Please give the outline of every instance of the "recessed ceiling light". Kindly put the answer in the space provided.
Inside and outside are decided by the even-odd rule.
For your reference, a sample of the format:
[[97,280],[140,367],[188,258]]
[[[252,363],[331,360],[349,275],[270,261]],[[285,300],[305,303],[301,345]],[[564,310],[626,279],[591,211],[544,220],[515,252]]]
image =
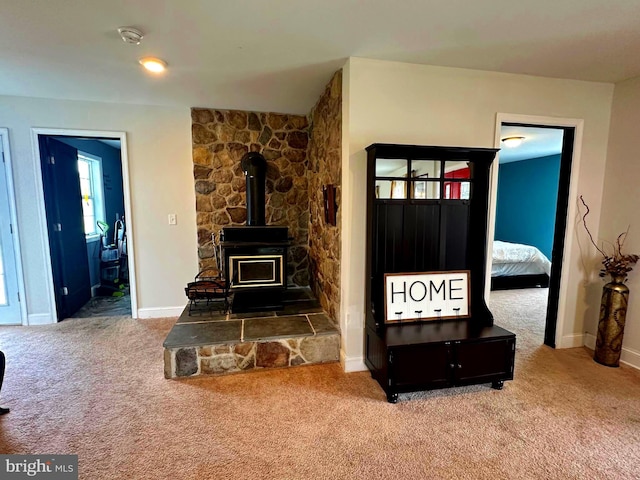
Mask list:
[[526,137],[520,136],[513,136],[511,137],[506,137],[502,139],[502,141],[507,148],[513,148],[518,146],[521,145],[525,138]]
[[128,27],[119,27],[117,30],[121,37],[124,42],[137,45],[139,45],[144,36],[143,33],[139,30],[133,27]]
[[160,59],[153,57],[144,57],[139,60],[140,64],[149,71],[155,73],[161,73],[165,71],[167,67],[167,63]]

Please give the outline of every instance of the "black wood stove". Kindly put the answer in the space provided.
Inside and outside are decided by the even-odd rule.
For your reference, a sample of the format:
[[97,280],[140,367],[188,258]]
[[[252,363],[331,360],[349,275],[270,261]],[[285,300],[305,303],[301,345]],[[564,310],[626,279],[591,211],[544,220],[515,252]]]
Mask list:
[[243,157],[241,165],[246,177],[247,217],[247,225],[222,228],[221,244],[223,252],[225,277],[233,298],[231,309],[233,313],[277,309],[282,308],[282,295],[287,285],[287,259],[290,242],[287,226],[265,226],[265,205],[266,161],[262,155],[256,152],[250,152]]

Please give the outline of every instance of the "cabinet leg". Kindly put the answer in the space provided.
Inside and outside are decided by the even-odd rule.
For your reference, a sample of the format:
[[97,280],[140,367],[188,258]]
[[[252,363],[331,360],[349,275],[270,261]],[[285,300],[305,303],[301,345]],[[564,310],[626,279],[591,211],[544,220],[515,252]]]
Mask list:
[[397,403],[398,399],[398,394],[396,393],[388,393],[387,395],[387,399],[389,403]]
[[493,381],[492,384],[492,388],[497,390],[501,390],[502,389],[504,385],[504,381]]

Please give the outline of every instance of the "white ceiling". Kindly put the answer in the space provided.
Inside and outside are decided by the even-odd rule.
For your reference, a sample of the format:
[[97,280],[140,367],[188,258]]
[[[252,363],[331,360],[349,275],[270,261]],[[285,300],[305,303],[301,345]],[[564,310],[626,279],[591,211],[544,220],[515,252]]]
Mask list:
[[532,159],[551,155],[560,154],[562,150],[563,130],[555,128],[541,128],[517,126],[502,126],[500,137],[502,139],[507,137],[518,136],[524,137],[522,144],[516,147],[507,147],[501,142],[499,156],[499,164]]
[[[331,76],[350,56],[604,82],[614,82],[640,75],[640,0],[538,0],[534,2],[515,2],[511,0],[364,0],[0,0],[0,94],[85,100],[179,106],[194,106],[307,114]],[[143,74],[137,59],[149,55],[159,56],[170,64],[168,72],[161,78]],[[146,34],[141,46],[124,44],[116,30],[120,26],[136,26]]]

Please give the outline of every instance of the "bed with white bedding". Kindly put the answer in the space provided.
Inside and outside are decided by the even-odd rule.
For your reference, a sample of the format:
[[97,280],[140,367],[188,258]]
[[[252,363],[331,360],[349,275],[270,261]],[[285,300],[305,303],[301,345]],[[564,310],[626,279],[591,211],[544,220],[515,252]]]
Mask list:
[[551,264],[548,258],[537,248],[533,246],[500,241],[494,241],[493,245],[492,276],[492,289],[526,288],[531,287],[548,287]]

